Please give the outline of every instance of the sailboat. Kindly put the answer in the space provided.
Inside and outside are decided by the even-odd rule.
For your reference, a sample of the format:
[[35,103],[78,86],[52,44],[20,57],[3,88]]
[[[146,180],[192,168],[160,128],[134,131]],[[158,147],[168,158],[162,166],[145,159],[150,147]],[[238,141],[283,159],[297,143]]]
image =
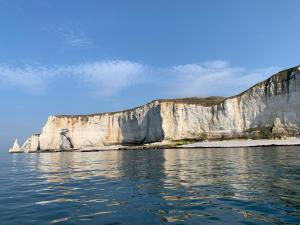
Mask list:
[[17,139],[15,139],[15,140],[12,147],[9,149],[9,152],[12,153],[22,152]]

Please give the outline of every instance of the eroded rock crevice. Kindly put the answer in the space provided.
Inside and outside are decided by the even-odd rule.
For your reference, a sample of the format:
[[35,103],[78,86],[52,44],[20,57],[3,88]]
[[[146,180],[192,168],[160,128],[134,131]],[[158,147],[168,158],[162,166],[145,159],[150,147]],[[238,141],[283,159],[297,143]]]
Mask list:
[[65,128],[61,130],[60,135],[61,140],[60,149],[63,150],[70,150],[74,148],[73,144],[72,143],[71,138],[69,136],[69,129]]

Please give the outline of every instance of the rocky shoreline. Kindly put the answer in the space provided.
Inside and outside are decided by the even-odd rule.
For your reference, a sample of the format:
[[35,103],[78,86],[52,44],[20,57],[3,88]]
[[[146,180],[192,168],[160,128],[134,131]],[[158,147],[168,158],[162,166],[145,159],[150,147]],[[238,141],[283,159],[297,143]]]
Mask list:
[[[47,150],[29,151],[26,153],[42,153],[65,152],[90,152],[113,151],[122,151],[131,150],[164,149],[193,149],[197,148],[201,149],[206,148],[238,148],[259,147],[282,146],[300,146],[300,138],[289,138],[284,140],[274,139],[245,140],[239,139],[232,140],[212,141],[206,141],[198,142],[187,144],[180,145],[170,144],[157,144],[137,145],[133,145],[129,146],[121,145],[103,146],[91,148],[63,150],[59,149],[55,150]],[[16,151],[10,151],[10,153],[24,153],[24,151],[18,150]]]
[[234,140],[215,141],[211,141],[199,142],[183,145],[180,147],[187,148],[230,148],[251,147],[258,147],[279,146],[300,146],[300,138],[289,138],[284,140],[274,139],[269,139],[249,140],[238,140],[240,139]]

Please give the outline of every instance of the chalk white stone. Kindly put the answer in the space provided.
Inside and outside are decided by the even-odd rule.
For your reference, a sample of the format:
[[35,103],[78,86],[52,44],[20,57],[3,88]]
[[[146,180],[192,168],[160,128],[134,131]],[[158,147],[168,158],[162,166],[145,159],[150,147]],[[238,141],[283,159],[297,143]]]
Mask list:
[[[67,116],[50,116],[42,130],[40,136],[31,137],[27,144],[23,147],[24,151],[34,151],[38,149],[45,150],[57,150],[64,146],[75,149],[96,148],[102,146],[129,144],[137,144],[188,139],[201,139],[204,135],[208,138],[220,138],[224,137],[233,138],[240,137],[246,134],[248,129],[270,128],[273,136],[298,136],[300,128],[300,73],[297,67],[278,73],[266,80],[255,85],[239,95],[227,98],[222,102],[218,104],[210,106],[172,101],[157,100],[142,106],[127,111],[89,115]],[[60,136],[63,129],[68,129],[68,138],[64,139]]]
[[37,152],[35,151],[39,150],[39,135],[35,134],[33,135],[25,141],[26,142],[22,145],[21,150],[27,153],[28,152]]

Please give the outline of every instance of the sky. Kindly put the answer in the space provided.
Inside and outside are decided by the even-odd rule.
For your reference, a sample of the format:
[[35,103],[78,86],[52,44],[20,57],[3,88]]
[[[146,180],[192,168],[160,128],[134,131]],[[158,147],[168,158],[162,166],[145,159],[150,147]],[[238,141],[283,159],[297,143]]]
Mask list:
[[86,114],[100,112],[121,110],[144,104],[156,98],[173,98],[197,96],[229,96],[237,94],[255,83],[265,79],[277,71],[300,64],[299,24],[300,18],[300,0],[177,0],[111,0],[107,1],[93,0],[0,0],[0,116],[0,151],[6,151],[16,137],[22,142],[33,133],[40,133],[49,115],[64,114]]

